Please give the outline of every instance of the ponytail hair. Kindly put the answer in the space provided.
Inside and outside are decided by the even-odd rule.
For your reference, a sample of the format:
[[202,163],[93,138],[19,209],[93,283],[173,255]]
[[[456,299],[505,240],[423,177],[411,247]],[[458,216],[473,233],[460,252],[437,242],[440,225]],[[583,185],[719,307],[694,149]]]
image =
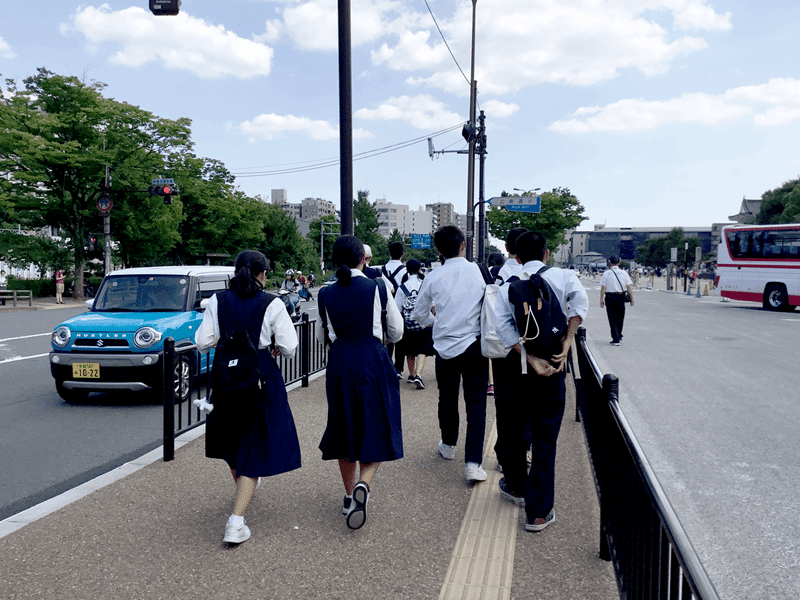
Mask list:
[[267,270],[268,263],[266,258],[261,252],[254,250],[247,250],[241,252],[237,257],[234,268],[235,272],[234,278],[230,282],[230,289],[234,290],[239,297],[246,298],[254,296],[263,290],[263,286],[256,278],[257,275]]
[[338,267],[336,271],[336,276],[339,284],[346,286],[351,283],[352,275],[350,270],[359,266],[365,255],[363,243],[356,236],[352,235],[339,236],[335,242],[333,248],[333,264]]

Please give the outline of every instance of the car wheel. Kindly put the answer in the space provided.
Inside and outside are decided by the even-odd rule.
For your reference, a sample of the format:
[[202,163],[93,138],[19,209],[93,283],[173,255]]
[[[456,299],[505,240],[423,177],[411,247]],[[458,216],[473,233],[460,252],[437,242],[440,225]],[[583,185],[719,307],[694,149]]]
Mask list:
[[786,311],[790,309],[790,306],[788,302],[788,295],[785,287],[780,284],[771,284],[766,287],[764,294],[763,305],[764,308],[775,311]]
[[57,392],[63,400],[69,403],[77,403],[86,400],[89,394],[89,390],[77,388],[75,389],[69,389],[63,386],[63,381],[56,380],[56,386]]
[[184,402],[190,399],[192,378],[191,377],[191,369],[192,363],[189,356],[184,355],[180,357],[174,368],[173,375],[173,391],[177,402]]

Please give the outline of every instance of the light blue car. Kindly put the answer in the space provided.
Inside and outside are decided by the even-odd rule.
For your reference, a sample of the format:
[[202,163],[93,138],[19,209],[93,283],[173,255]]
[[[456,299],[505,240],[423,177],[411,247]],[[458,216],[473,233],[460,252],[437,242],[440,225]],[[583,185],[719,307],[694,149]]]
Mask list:
[[[232,267],[194,266],[133,268],[113,272],[105,277],[94,299],[86,302],[90,311],[65,321],[55,328],[51,339],[53,350],[49,355],[51,371],[59,394],[67,402],[80,401],[94,391],[130,390],[135,391],[153,390],[160,394],[162,390],[164,341],[169,336],[175,340],[176,349],[194,343],[194,336],[202,320],[206,302],[202,301],[227,288],[234,271]],[[190,391],[190,374],[193,367],[194,353],[185,353],[173,368],[176,402],[188,399]],[[200,371],[205,371],[207,366],[203,355]]]

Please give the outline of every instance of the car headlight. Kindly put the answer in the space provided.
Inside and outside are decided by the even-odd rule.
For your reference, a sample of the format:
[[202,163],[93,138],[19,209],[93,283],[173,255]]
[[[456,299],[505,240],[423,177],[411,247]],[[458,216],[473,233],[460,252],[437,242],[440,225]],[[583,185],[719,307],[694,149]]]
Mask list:
[[51,339],[53,344],[58,347],[61,348],[65,347],[69,342],[71,337],[71,333],[70,329],[66,326],[62,325],[55,330],[52,335]]
[[162,334],[150,326],[139,329],[135,334],[133,340],[136,346],[145,349],[152,346],[161,340]]

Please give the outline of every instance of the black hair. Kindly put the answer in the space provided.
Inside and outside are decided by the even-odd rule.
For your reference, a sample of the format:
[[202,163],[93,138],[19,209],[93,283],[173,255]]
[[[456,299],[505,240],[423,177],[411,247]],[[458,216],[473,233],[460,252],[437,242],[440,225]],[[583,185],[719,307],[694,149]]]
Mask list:
[[406,272],[402,278],[401,284],[406,282],[409,278],[410,275],[417,275],[420,280],[424,280],[424,274],[420,270],[422,265],[420,261],[416,259],[410,259],[406,264]]
[[395,260],[399,260],[404,254],[404,247],[402,243],[403,242],[395,241],[389,244],[388,248],[391,259]]
[[516,255],[523,264],[530,261],[535,260],[543,261],[547,247],[547,242],[545,237],[541,233],[528,231],[519,236],[516,240]]
[[505,263],[505,259],[503,255],[499,253],[491,253],[488,258],[487,263],[489,267],[496,266],[501,266]]
[[612,254],[609,258],[608,262],[613,265],[619,264],[620,262],[620,258],[618,255]]
[[520,235],[530,230],[524,227],[515,227],[510,229],[506,237],[506,245],[509,253],[513,255],[517,255],[516,248],[516,241]]
[[352,275],[350,269],[358,267],[365,255],[363,243],[355,235],[343,235],[336,240],[333,247],[333,264],[337,266],[336,275],[339,284],[344,285],[350,285]]
[[463,233],[458,227],[451,225],[447,225],[439,228],[434,234],[434,244],[441,255],[446,259],[457,257],[460,251],[461,243],[466,241],[466,239]]
[[246,250],[239,253],[236,259],[234,267],[235,274],[229,285],[230,289],[234,290],[239,297],[245,298],[254,296],[263,290],[263,286],[256,278],[257,275],[267,270],[268,264],[266,257],[260,252],[255,250]]

